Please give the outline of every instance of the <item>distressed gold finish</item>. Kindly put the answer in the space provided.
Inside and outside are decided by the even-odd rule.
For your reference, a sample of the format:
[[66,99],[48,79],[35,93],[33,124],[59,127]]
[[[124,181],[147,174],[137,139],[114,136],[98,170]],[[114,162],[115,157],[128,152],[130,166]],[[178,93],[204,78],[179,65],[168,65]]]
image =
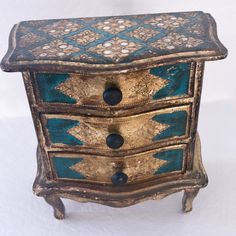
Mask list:
[[[42,52],[42,48],[41,47],[37,47],[29,51],[35,56],[42,57],[43,57],[47,55],[49,56],[53,56],[56,52],[59,55],[69,55],[73,52],[78,52],[81,50],[78,48],[74,47],[74,46],[64,42],[63,41],[59,39],[55,39],[55,40],[51,42],[44,45],[44,52]],[[59,49],[59,51],[56,50]]]
[[91,180],[96,182],[100,182],[111,183],[111,176],[117,171],[122,168],[122,172],[124,172],[128,177],[128,182],[132,182],[142,180],[144,180],[149,177],[149,178],[153,176],[155,171],[156,171],[168,161],[160,160],[148,155],[149,156],[144,156],[126,159],[118,161],[111,160],[107,158],[100,158],[96,160],[91,158],[87,158],[73,166],[69,167],[73,170],[80,173],[87,178],[85,180]]
[[[155,115],[172,113],[178,111],[186,111],[188,117],[186,127],[186,133],[182,136],[172,137],[172,139],[187,138],[188,134],[189,125],[190,109],[190,105],[185,105],[187,106],[182,106],[164,109],[159,110],[151,112],[128,117],[112,118],[87,117],[81,116],[71,116],[48,114],[42,116],[45,126],[48,119],[54,118],[72,120],[79,121],[79,125],[71,128],[67,132],[84,143],[82,147],[110,150],[106,143],[106,138],[109,134],[114,132],[120,134],[124,139],[124,145],[118,150],[124,150],[133,149],[141,147],[146,147],[153,144],[153,139],[156,135],[160,134],[169,127],[167,124],[163,124],[152,120]],[[62,143],[52,143],[50,140],[50,135],[46,129],[46,137],[51,148],[52,147],[69,146]],[[170,140],[171,138],[167,139]]]
[[136,38],[141,39],[145,41],[149,40],[151,38],[156,35],[160,33],[159,31],[147,28],[141,27],[140,27],[135,30],[129,33],[129,36]]
[[[24,26],[20,24],[15,25],[11,32],[9,44],[9,50],[2,62],[2,68],[6,71],[29,71],[67,72],[71,72],[91,74],[118,73],[150,68],[152,67],[159,66],[164,63],[171,63],[197,61],[216,60],[225,58],[227,55],[227,49],[222,45],[217,36],[216,24],[213,18],[209,14],[199,13],[200,15],[198,25],[194,27],[200,27],[197,31],[201,33],[201,27],[205,27],[201,38],[204,39],[203,46],[198,50],[191,45],[178,47],[179,50],[167,49],[163,55],[159,49],[155,50],[149,50],[143,55],[139,53],[139,57],[127,62],[113,60],[112,62],[105,62],[101,64],[95,62],[93,63],[89,60],[84,60],[84,55],[72,57],[69,61],[66,54],[58,53],[54,50],[57,48],[57,43],[53,43],[52,46],[54,53],[53,57],[49,57],[45,54],[37,56],[35,59],[24,57],[11,58],[13,54],[19,51],[17,42],[21,38],[17,36],[19,31],[24,30]],[[160,21],[159,17],[154,17],[153,21],[147,22],[147,24],[154,24],[153,28],[155,29],[155,26],[162,27],[168,32],[171,33],[179,27],[185,31],[186,36],[192,29],[185,28],[185,21],[174,22],[179,19],[171,20],[163,18],[163,14],[160,14],[162,19]],[[75,31],[74,25],[77,29],[76,30],[80,29],[81,25],[73,22],[67,29],[66,23],[68,19],[57,20],[55,24],[49,24],[49,28],[52,25],[52,29],[45,29],[45,31],[53,35],[63,35]],[[121,32],[134,24],[124,24],[122,28],[116,27],[112,22],[111,27],[104,26],[103,30],[107,31],[116,35],[117,31]],[[46,22],[38,21],[31,21],[30,24],[34,27],[38,27],[37,24],[41,25]],[[104,50],[100,49],[102,46],[96,50],[96,46],[89,49],[97,52],[101,50],[104,56],[105,47],[106,48],[104,43]],[[192,17],[191,13],[182,14],[182,16],[185,20],[190,17]],[[116,53],[115,59],[123,56],[123,53],[121,54]],[[136,17],[141,20],[140,16],[132,16]],[[99,30],[100,25],[95,25]],[[82,21],[89,22],[83,18]],[[198,33],[196,38],[200,37],[199,33]],[[42,52],[44,50],[42,45],[41,50]],[[173,46],[170,42],[169,47]],[[32,37],[31,43],[34,42]],[[132,21],[136,26],[135,21]],[[43,39],[49,39],[44,37]]]
[[[105,30],[106,32],[113,33],[118,33],[122,31],[124,31],[124,29],[137,25],[137,23],[129,20],[125,20],[120,18],[121,17],[111,17],[113,18],[108,18],[105,22],[103,21],[92,25],[92,26],[101,30]],[[119,26],[123,25],[122,26],[122,27]]]
[[[41,115],[40,124],[37,115],[43,111],[50,111],[51,107],[45,105],[42,107],[38,103],[37,97],[35,95],[32,88],[32,74],[28,73],[24,73],[25,82],[36,123],[36,129],[39,134],[41,147],[38,148],[38,174],[34,184],[34,192],[39,196],[49,196],[52,194],[56,197],[50,197],[50,200],[56,199],[50,202],[56,213],[63,213],[63,206],[58,199],[60,197],[68,198],[82,202],[94,202],[115,207],[122,207],[132,205],[150,199],[160,199],[178,191],[195,188],[198,189],[207,185],[207,177],[201,163],[200,149],[200,145],[198,137],[196,142],[189,136],[189,132],[195,134],[197,121],[199,103],[204,63],[193,63],[191,84],[193,99],[187,100],[183,98],[168,104],[172,105],[177,104],[179,109],[186,106],[190,121],[188,119],[186,139],[181,139],[189,144],[186,152],[184,167],[186,171],[182,173],[174,173],[170,175],[132,182],[123,187],[113,187],[110,183],[108,187],[106,182],[102,183],[93,181],[80,181],[78,185],[78,181],[60,180],[56,181],[54,172],[50,160],[52,151],[56,151],[61,154],[66,147],[60,145],[56,148],[51,145],[45,146],[50,143],[45,126],[46,118],[61,117],[72,119],[82,119],[82,123],[86,121],[92,124],[96,123],[97,127],[101,127],[103,118],[109,128],[117,120],[121,123],[128,118],[142,117],[152,113],[168,110],[173,111],[176,107],[169,108],[137,115],[128,115],[141,113],[139,107],[127,111],[127,117],[120,117],[118,112],[116,117],[107,118],[107,113],[100,117],[65,115],[65,113],[72,110],[61,109],[63,114],[57,112],[54,114],[45,114]],[[137,157],[150,147],[144,145],[142,149],[122,151],[119,152],[118,159],[126,153]],[[173,145],[178,142],[175,138],[173,140],[169,139],[164,145],[164,148],[169,145]],[[100,155],[107,153],[105,149],[100,151],[97,147],[93,150]],[[89,156],[93,149],[83,149],[84,155]],[[78,147],[74,147],[70,150],[78,151]],[[78,114],[82,114],[79,109],[75,110]],[[163,99],[162,105],[169,101]],[[98,110],[93,114],[101,114]],[[57,217],[61,217],[62,214],[56,214]],[[195,156],[191,155],[195,149]],[[109,155],[114,156],[113,151]],[[184,201],[188,204],[188,198]],[[85,109],[85,112],[91,112]],[[150,105],[149,109],[153,108]],[[50,162],[50,168],[48,163]]]
[[[201,94],[202,81],[205,61],[222,59],[227,56],[227,50],[218,39],[215,21],[210,15],[202,12],[175,13],[97,18],[88,18],[22,22],[14,26],[10,34],[9,49],[2,61],[1,68],[6,71],[22,71],[26,90],[38,139],[37,157],[38,167],[33,189],[36,195],[44,197],[47,203],[53,207],[55,217],[62,220],[65,216],[65,209],[60,197],[71,199],[82,202],[92,202],[115,207],[125,207],[150,199],[161,199],[173,193],[184,191],[183,204],[183,212],[192,211],[192,203],[199,190],[207,185],[208,179],[202,164],[200,142],[197,132],[197,125]],[[167,85],[168,80],[150,74],[150,69],[162,66],[172,66],[178,63],[191,63],[188,92],[184,85],[184,93],[172,93],[168,89],[178,90],[174,83],[173,87]],[[42,100],[36,73],[69,74],[68,80],[64,81],[67,75],[61,77],[63,84],[59,85],[53,81],[47,81],[44,88],[45,96],[52,95],[49,99]],[[180,132],[176,129],[168,134],[169,123],[165,121],[166,117],[171,120],[171,116],[156,117],[158,115],[172,113],[176,111],[184,111],[188,114],[186,126],[180,126]],[[118,105],[109,106],[103,102],[103,92],[109,87],[114,85],[122,91],[123,99]],[[125,139],[122,148],[114,150],[107,147],[106,138],[109,133],[118,133]],[[162,150],[169,150],[177,147],[183,150],[184,156],[181,170],[181,159],[177,162],[169,162],[169,155],[176,152],[168,152],[153,156]],[[118,171],[128,176],[128,184],[118,185],[109,178]],[[168,86],[167,92],[155,101],[155,93]],[[67,119],[55,122],[47,123],[48,119]],[[182,112],[178,112],[175,119],[182,119]],[[65,102],[61,97],[72,100],[71,104]],[[55,134],[54,140],[50,135],[50,128]],[[182,84],[181,75],[178,74],[178,83]],[[59,94],[60,99],[50,99]],[[171,96],[171,94],[181,94],[181,96]],[[169,168],[164,166],[170,164],[174,164]],[[163,133],[162,138],[156,136]]]
[[111,123],[111,130],[109,133],[109,128],[104,124],[97,124],[83,123],[79,125],[68,130],[68,133],[80,140],[83,140],[86,146],[91,146],[106,149],[107,147],[106,142],[106,138],[114,128],[114,131],[118,130],[119,132],[125,140],[125,142],[121,149],[130,149],[149,144],[152,142],[152,138],[156,135],[167,129],[169,126],[165,124],[158,123],[150,119],[150,117],[146,117],[143,119],[134,119],[122,122],[117,122]]
[[[116,63],[120,62],[122,59],[128,56],[138,50],[142,48],[142,44],[133,42],[128,40],[119,38],[120,37],[116,37],[109,40],[104,43],[102,43],[88,49],[89,51],[100,54],[101,55],[110,59]],[[110,53],[105,53],[108,51]],[[109,46],[104,46],[107,45]],[[126,46],[121,46],[124,45]]]
[[58,85],[57,88],[59,91],[70,97],[75,99],[78,105],[86,105],[103,106],[107,106],[103,99],[103,93],[108,86],[116,85],[121,90],[123,94],[123,98],[117,106],[121,107],[126,106],[131,106],[137,104],[144,103],[151,100],[153,95],[168,84],[168,81],[160,77],[150,74],[149,70],[145,70],[143,71],[130,73],[126,74],[122,74],[107,76],[86,76],[75,74],[70,74],[70,76],[65,82]]
[[[63,212],[64,208],[58,201],[58,197],[72,199],[81,202],[92,202],[106,205],[114,207],[126,207],[148,200],[159,200],[166,197],[171,194],[185,190],[196,191],[206,186],[208,181],[206,173],[202,164],[201,153],[201,149],[199,136],[197,136],[194,150],[193,167],[191,171],[186,172],[180,176],[177,174],[167,178],[156,178],[156,179],[138,183],[134,185],[128,185],[124,187],[110,187],[106,187],[106,185],[99,185],[94,184],[94,186],[89,185],[82,181],[79,186],[72,181],[70,182],[65,182],[65,185],[61,185],[60,182],[50,181],[44,179],[45,173],[45,168],[42,154],[39,148],[37,154],[39,168],[33,189],[35,194],[39,196],[45,196],[52,194],[51,191],[53,189],[53,195],[55,195],[55,201],[51,204],[56,212]],[[193,201],[193,196],[188,200],[185,195],[183,199],[183,210]],[[46,187],[49,183],[53,183],[53,187]]]
[[[78,181],[89,181],[103,183],[111,183],[111,177],[115,172],[120,171],[124,172],[128,177],[128,181],[129,183],[152,178],[158,177],[154,175],[157,170],[162,166],[167,164],[167,161],[156,158],[153,155],[162,151],[177,149],[182,148],[186,153],[186,145],[174,145],[176,146],[167,147],[156,150],[151,151],[129,156],[123,157],[110,157],[90,155],[77,154],[65,153],[60,153],[60,157],[65,158],[82,158],[83,160],[72,166],[69,168],[83,175],[86,179],[75,180]],[[53,158],[58,155],[53,153],[49,155]],[[183,162],[183,167],[185,160],[185,153],[184,155]],[[54,171],[56,176],[55,169]]]
[[[185,37],[187,36],[176,33],[170,33],[170,34],[163,38],[158,40],[155,42],[154,42],[150,44],[154,47],[157,47],[161,49],[175,49],[180,46],[187,45],[185,44],[190,45],[187,47],[195,47],[199,45],[204,42],[202,40],[190,37]],[[172,43],[172,45],[170,47],[168,41],[171,41]]]
[[194,188],[190,189],[187,189],[184,191],[184,195],[182,200],[183,210],[184,212],[188,212],[192,211],[192,206],[194,198],[196,197],[199,192],[199,188]]
[[181,18],[183,17],[178,17],[174,16],[174,17],[167,14],[163,14],[161,17],[159,16],[149,20],[146,20],[145,23],[150,24],[153,26],[157,26],[164,29],[175,29],[179,27],[181,25],[183,25],[189,22],[189,20],[187,19]]

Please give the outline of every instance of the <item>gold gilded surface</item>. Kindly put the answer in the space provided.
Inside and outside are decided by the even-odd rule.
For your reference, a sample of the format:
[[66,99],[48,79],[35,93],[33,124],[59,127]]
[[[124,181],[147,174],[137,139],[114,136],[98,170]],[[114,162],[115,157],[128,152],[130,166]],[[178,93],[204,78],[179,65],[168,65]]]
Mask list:
[[[145,18],[141,15],[96,18],[64,19],[21,22],[15,25],[11,32],[9,43],[9,50],[3,60],[2,67],[5,71],[49,71],[66,72],[92,73],[96,74],[105,73],[109,74],[118,72],[122,70],[137,70],[149,66],[154,67],[162,63],[170,60],[175,62],[213,60],[226,58],[227,54],[227,50],[218,39],[215,21],[210,15],[200,12],[196,12],[194,17],[191,11],[186,13],[170,13],[145,15]],[[87,38],[87,31],[91,31],[91,37],[97,40],[87,44],[87,40],[82,40],[82,44],[76,42],[82,33]],[[165,38],[172,33],[178,33],[183,39],[181,43],[177,46],[176,37]],[[60,49],[69,47],[68,42],[75,47],[65,53]],[[147,32],[140,27],[154,30],[157,34],[161,31],[158,37],[151,32]],[[33,32],[35,27],[37,34],[28,34],[29,38],[24,36],[29,32]],[[150,46],[150,42],[157,42],[154,49]],[[132,45],[121,40],[128,39],[128,35]],[[120,45],[112,40],[116,38],[121,41]],[[62,39],[64,44],[60,44],[55,40]],[[113,43],[115,47],[114,53],[110,48]],[[93,36],[96,34],[101,34],[101,38]],[[83,53],[76,53],[78,50],[83,49]],[[42,40],[37,39],[38,34]],[[26,47],[21,47],[22,43]],[[194,26],[194,30],[190,29]],[[88,55],[92,55],[92,59]],[[164,41],[158,41],[164,39]]]
[[126,57],[130,56],[129,55],[142,48],[142,44],[134,42],[124,39],[118,38],[120,37],[116,37],[109,40],[104,43],[101,43],[95,46],[90,48],[89,51],[102,55],[105,57],[110,59],[115,62],[119,62]]
[[85,176],[87,180],[102,182],[106,182],[111,183],[111,176],[117,171],[121,169],[128,177],[128,182],[132,182],[148,178],[153,176],[155,172],[162,166],[168,162],[166,161],[157,159],[153,157],[149,154],[150,155],[116,161],[112,161],[111,159],[103,158],[98,159],[94,160],[94,158],[87,158],[69,168]]
[[[122,149],[133,148],[151,143],[154,136],[159,134],[165,130],[169,127],[168,125],[159,123],[151,120],[152,119],[148,116],[141,119],[135,119],[129,120],[119,123],[112,124],[116,127],[114,131],[119,129],[119,132],[123,137],[125,141],[124,146],[123,144]],[[106,138],[109,134],[109,127],[107,127],[106,123],[100,124],[98,126],[95,124],[83,123],[70,129],[67,132],[78,139],[84,141],[85,145],[100,146],[106,147],[107,146],[105,142]]]
[[[78,185],[74,185],[73,181],[69,182],[63,182],[65,186],[61,186],[62,181],[54,181],[51,183],[52,187],[50,188],[41,181],[44,179],[42,156],[38,155],[38,173],[33,190],[37,196],[45,196],[45,194],[51,194],[53,188],[54,193],[61,197],[79,201],[80,202],[92,202],[106,205],[114,207],[125,207],[133,205],[146,200],[159,200],[169,195],[183,190],[197,188],[202,188],[206,186],[208,182],[206,173],[202,164],[201,152],[199,136],[197,134],[194,151],[194,162],[193,169],[183,174],[181,178],[176,179],[176,175],[173,175],[173,179],[164,179],[166,178],[158,179],[157,177],[155,182],[151,182],[147,186],[146,182],[139,182],[134,190],[132,185],[127,185],[126,188],[120,191],[113,191],[113,188],[105,189],[103,185],[94,189],[90,187],[84,186],[78,187]],[[183,147],[185,149],[186,145],[179,145],[175,148]],[[64,157],[67,155],[62,153],[61,155]],[[51,152],[50,157],[54,156]],[[83,192],[83,195],[79,194]]]
[[138,24],[134,21],[128,20],[121,17],[112,17],[105,20],[106,21],[101,21],[97,23],[92,25],[94,27],[100,30],[103,30],[110,33],[115,34],[116,34],[123,31],[128,28],[134,26]]
[[78,105],[86,105],[107,106],[103,99],[103,93],[107,87],[112,86],[116,86],[122,91],[123,97],[122,101],[116,106],[122,106],[135,104],[145,102],[152,99],[153,95],[168,84],[168,81],[160,77],[150,74],[149,70],[144,70],[144,71],[122,74],[107,76],[85,76],[77,74],[70,74],[70,77],[63,83],[59,84],[56,88],[57,89],[64,94],[76,100]]
[[[9,50],[3,61],[2,68],[7,71],[28,71],[30,77],[24,80],[39,141],[38,162],[38,171],[34,187],[34,191],[45,198],[49,204],[53,206],[55,214],[58,218],[62,218],[57,212],[64,208],[58,196],[95,202],[113,206],[128,206],[146,199],[160,198],[181,190],[185,190],[184,205],[185,211],[190,211],[193,197],[199,190],[193,190],[207,185],[207,177],[202,166],[198,135],[194,144],[196,133],[201,91],[201,85],[204,60],[222,59],[227,56],[227,51],[219,41],[217,37],[215,22],[208,13],[198,23],[196,13],[182,13],[182,17],[167,14],[149,19],[147,15],[135,17],[131,15],[131,22],[120,19],[106,21],[101,17],[101,24],[91,23],[94,28],[99,28],[96,32],[90,27],[86,29],[80,24],[81,20],[68,20],[53,21],[49,24],[44,22],[33,22],[25,24],[29,26],[27,30],[17,31],[19,24],[12,30]],[[65,157],[72,153],[75,158],[81,155],[83,161],[72,166],[71,169],[84,174],[90,182],[75,183],[64,180],[55,181],[55,171],[51,165],[52,153],[53,148],[48,145],[49,134],[47,133],[45,120],[51,117],[57,117],[79,121],[81,125],[72,128],[68,128],[67,133],[82,140],[89,149],[79,149],[75,146],[69,148],[62,144],[56,144],[55,153]],[[150,99],[154,93],[167,85],[163,78],[149,78],[148,68],[179,62],[194,62],[194,74],[190,79],[189,93],[181,97],[176,97],[179,101],[174,101],[173,97],[166,97],[161,100],[155,101]],[[91,108],[73,105],[67,107],[62,104],[43,104],[37,97],[37,88],[32,74],[37,72],[90,74],[89,76],[80,76],[81,83],[73,82],[67,84],[64,88],[58,87],[59,91],[76,98],[77,104],[96,106],[93,114]],[[176,111],[183,109],[188,113],[188,121],[186,127],[186,133],[180,140],[173,136],[162,143],[150,145],[153,136],[163,132],[168,129],[167,125],[153,122],[151,118],[157,114]],[[156,170],[169,162],[152,158],[155,151],[143,152],[159,147],[156,151],[168,149],[180,142],[189,144],[180,145],[185,151],[183,170],[164,177],[153,177]],[[122,90],[124,98],[116,111],[109,107],[99,110],[99,106],[107,106],[103,101],[102,97],[103,91],[113,83]],[[124,152],[106,151],[105,137],[112,132],[118,132],[125,137]],[[102,183],[110,183],[110,178],[116,170],[121,170],[127,174],[130,182],[135,182],[119,189]],[[107,35],[121,32],[127,28],[126,34],[135,39],[129,42],[123,37],[108,37],[106,41],[97,43],[103,30]],[[91,74],[99,74],[100,80],[87,83],[103,84],[99,91],[90,91],[86,81],[94,79]],[[143,18],[145,23],[151,24],[150,29],[140,28],[140,24],[131,24]],[[42,37],[31,31],[32,26],[43,32]],[[142,72],[135,72],[125,77],[121,74],[142,69],[147,70]],[[147,50],[150,45],[158,50],[148,50],[140,51],[141,43]],[[103,56],[95,58],[91,52],[97,52]],[[157,27],[157,34],[166,33],[157,37],[152,27]],[[81,44],[85,46],[89,54],[82,50]],[[101,113],[106,110],[111,112],[106,114],[102,117]],[[88,23],[97,19],[83,19]],[[83,83],[80,89],[74,85]],[[170,108],[157,111],[153,110],[169,107]],[[90,117],[75,116],[85,114]],[[147,114],[141,114],[148,111],[154,111]],[[193,99],[185,102],[187,97]],[[105,78],[100,74],[108,74]],[[130,118],[131,114],[139,114]],[[123,118],[113,118],[116,115]],[[103,184],[92,183],[98,181]],[[142,146],[139,150],[134,148]],[[68,45],[73,40],[73,45]],[[140,109],[146,106],[146,110]],[[52,114],[46,115],[40,116],[46,113]],[[45,38],[47,33],[50,37]],[[43,38],[50,40],[46,42]],[[127,110],[126,114],[121,112]],[[193,21],[189,22],[191,17]]]
[[[153,144],[153,138],[165,130],[169,127],[169,125],[162,123],[157,122],[152,120],[155,115],[171,113],[178,111],[186,111],[189,118],[190,106],[188,105],[185,106],[182,106],[164,109],[159,110],[128,117],[112,118],[86,117],[80,116],[52,115],[48,114],[43,116],[44,119],[49,119],[54,118],[72,120],[79,121],[79,125],[77,125],[67,130],[67,133],[82,141],[83,143],[83,147],[96,148],[100,149],[111,150],[106,143],[106,137],[111,133],[119,133],[124,139],[124,143],[122,147],[117,150],[124,150],[133,149],[141,147],[145,147],[149,145]],[[59,143],[51,143],[51,147],[59,146],[66,146],[65,144]],[[180,137],[187,137],[188,133],[189,121],[187,121],[186,128],[186,134]]]
[[46,43],[43,48],[44,48],[44,51],[42,51],[41,47],[37,47],[31,50],[31,53],[34,55],[39,57],[52,56],[53,56],[56,52],[58,56],[62,55],[67,56],[74,51],[74,52],[78,52],[81,50],[78,48],[74,47],[74,46],[62,41],[63,40],[57,39],[55,39],[55,40],[49,43]]
[[161,28],[168,29],[175,29],[182,25],[183,25],[190,21],[189,20],[185,18],[178,16],[174,16],[167,14],[163,14],[160,16],[158,16],[151,19],[146,20],[145,23],[147,24],[151,24],[153,26],[157,26]]
[[[204,42],[200,39],[198,39],[191,37],[187,37],[184,35],[183,35],[176,33],[171,33],[166,36],[150,44],[154,47],[157,47],[163,50],[166,49],[175,49],[180,46],[186,45],[187,48],[196,47],[202,43]],[[169,42],[173,42],[172,43],[170,46]]]
[[[183,145],[176,145],[154,150],[129,156],[121,157],[111,157],[90,155],[65,153],[60,153],[60,157],[65,158],[82,158],[83,160],[73,165],[69,168],[81,174],[85,177],[85,181],[88,181],[104,183],[111,183],[111,176],[118,171],[122,171],[124,173],[128,176],[128,182],[135,182],[146,179],[151,178],[155,176],[155,172],[160,168],[168,163],[168,161],[159,159],[154,157],[154,154],[164,151],[178,149],[186,150],[186,145],[182,144]],[[52,158],[58,155],[52,153],[50,158]],[[183,163],[185,162],[185,154],[184,156]]]

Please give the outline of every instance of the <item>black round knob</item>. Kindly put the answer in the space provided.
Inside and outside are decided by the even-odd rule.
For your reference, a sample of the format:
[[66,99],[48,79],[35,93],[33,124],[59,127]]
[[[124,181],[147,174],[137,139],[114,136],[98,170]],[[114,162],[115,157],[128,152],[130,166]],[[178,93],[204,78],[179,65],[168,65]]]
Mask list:
[[103,96],[104,101],[109,105],[113,106],[119,104],[122,99],[122,93],[118,88],[114,87],[109,87],[111,88],[108,88],[104,91]]
[[128,180],[128,176],[124,173],[120,171],[118,172],[116,172],[113,176],[112,174],[111,180],[114,185],[121,185],[126,184]]
[[113,134],[108,135],[106,139],[106,143],[109,148],[113,149],[117,149],[121,147],[124,143],[124,140],[122,136],[118,134],[115,133],[111,133]]

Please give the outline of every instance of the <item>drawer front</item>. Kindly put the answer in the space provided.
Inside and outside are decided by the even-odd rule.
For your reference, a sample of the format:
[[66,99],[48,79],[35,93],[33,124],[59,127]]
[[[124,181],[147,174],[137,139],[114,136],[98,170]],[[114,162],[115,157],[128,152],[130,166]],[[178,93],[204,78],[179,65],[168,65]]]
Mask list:
[[161,141],[184,138],[188,137],[190,110],[190,105],[186,105],[177,107],[159,110],[128,117],[110,118],[93,117],[61,115],[46,114],[41,117],[48,146],[53,147],[61,147],[65,146],[70,147],[76,147],[89,148],[99,150],[105,150],[116,151],[140,148],[141,147],[147,147]]
[[[122,157],[109,157],[89,155],[65,153],[50,153],[51,166],[53,171],[54,177],[57,179],[64,179],[96,182],[105,183],[112,183],[115,185],[130,183],[153,178],[160,176],[179,173],[183,173],[185,168],[186,146],[185,144],[181,145],[177,145],[155,150],[130,156]],[[127,178],[121,183],[116,181],[115,176],[121,173]]]
[[85,106],[89,108],[112,109],[125,108],[137,106],[148,103],[155,103],[159,100],[176,98],[191,97],[192,92],[190,87],[190,80],[193,75],[193,65],[190,63],[185,63],[183,64],[178,64],[158,67],[147,70],[125,74],[88,76],[76,74],[61,74],[39,73],[35,75],[38,98],[39,102],[53,104],[72,104],[80,106]]

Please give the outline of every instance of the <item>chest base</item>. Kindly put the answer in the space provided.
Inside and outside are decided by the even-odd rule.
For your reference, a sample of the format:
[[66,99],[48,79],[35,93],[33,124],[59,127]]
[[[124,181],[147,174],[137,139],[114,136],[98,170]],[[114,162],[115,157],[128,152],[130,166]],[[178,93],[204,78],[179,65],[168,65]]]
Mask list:
[[114,207],[127,207],[141,202],[145,200],[159,200],[169,195],[180,191],[184,191],[183,202],[183,212],[188,212],[192,210],[192,204],[193,200],[198,193],[200,188],[206,187],[208,179],[202,163],[201,154],[201,148],[199,135],[197,135],[195,143],[193,169],[180,176],[161,178],[146,182],[139,183],[135,185],[130,185],[123,187],[112,187],[105,185],[82,184],[71,181],[53,181],[47,180],[46,175],[45,160],[39,147],[38,147],[37,151],[38,169],[37,176],[34,183],[33,188],[34,193],[38,196],[44,197],[47,203],[53,207],[54,211],[54,215],[57,219],[61,219],[65,218],[65,208],[60,198],[66,198],[80,202],[92,202]]

